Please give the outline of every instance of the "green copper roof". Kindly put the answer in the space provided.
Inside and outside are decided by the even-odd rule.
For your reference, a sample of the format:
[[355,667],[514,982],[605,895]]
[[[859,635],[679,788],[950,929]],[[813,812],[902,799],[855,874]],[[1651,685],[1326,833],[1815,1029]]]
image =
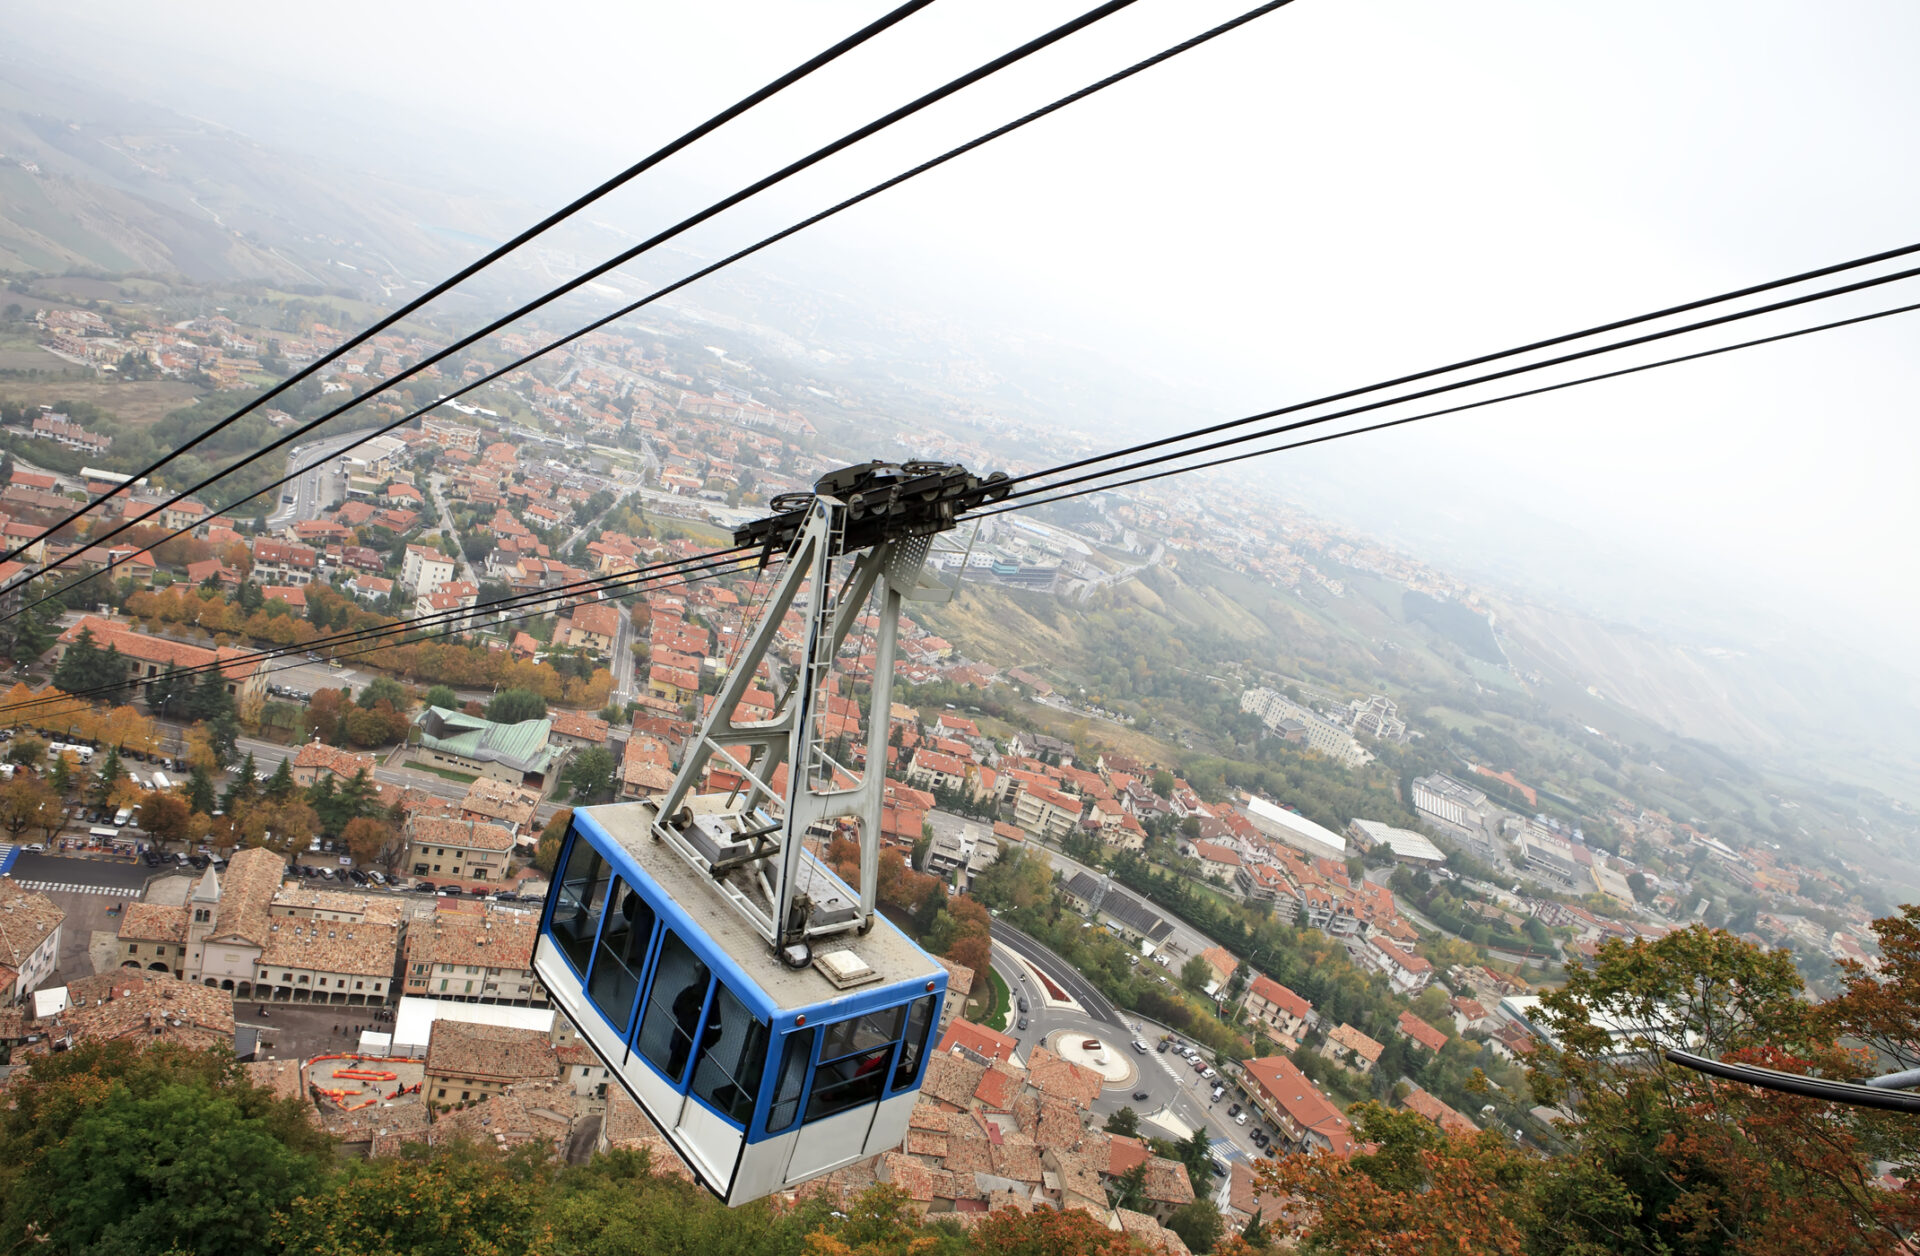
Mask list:
[[502,724],[446,708],[428,707],[417,719],[423,746],[478,762],[497,762],[521,772],[544,774],[563,751],[548,745],[552,722],[545,718]]

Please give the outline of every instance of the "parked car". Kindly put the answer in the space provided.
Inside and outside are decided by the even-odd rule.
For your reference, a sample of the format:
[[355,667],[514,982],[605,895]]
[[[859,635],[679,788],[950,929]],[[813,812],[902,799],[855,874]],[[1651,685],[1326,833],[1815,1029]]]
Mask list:
[[427,893],[431,894],[436,892],[436,887],[434,883],[425,881],[417,882],[412,888],[414,892]]
[[443,888],[443,893],[450,895],[459,895],[464,892],[462,887],[457,885],[450,885]]
[[1244,1126],[1248,1123],[1249,1118],[1249,1114],[1241,1111],[1235,1119],[1237,1124]]
[[1018,1019],[1017,1028],[1020,1030],[1025,1030],[1028,1026],[1028,1020],[1025,1016]]
[[1231,1117],[1238,1117],[1242,1111],[1242,1105],[1238,1103],[1234,1103],[1230,1108],[1228,1114]]
[[1138,1039],[1134,1039],[1131,1044],[1133,1050],[1138,1054],[1146,1054],[1148,1049],[1145,1043]]
[[1197,1060],[1193,1060],[1189,1062],[1193,1070],[1197,1073],[1202,1072],[1206,1067],[1203,1062]]
[[348,871],[347,875],[355,884],[364,886],[370,884],[367,875],[356,869]]
[[1170,1044],[1163,1041],[1157,1045],[1155,1049],[1157,1053],[1166,1054],[1170,1048]]
[[46,851],[46,847],[44,843],[35,842],[27,844],[21,848],[23,851],[40,853]]
[[1210,1067],[1204,1067],[1201,1075],[1204,1079],[1211,1080],[1217,1077],[1216,1071]]

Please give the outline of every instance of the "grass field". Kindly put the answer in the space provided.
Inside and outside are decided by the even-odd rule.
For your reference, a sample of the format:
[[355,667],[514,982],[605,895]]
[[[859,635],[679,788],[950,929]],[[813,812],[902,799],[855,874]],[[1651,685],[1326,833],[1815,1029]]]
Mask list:
[[[63,380],[22,380],[0,379],[0,399],[32,405],[78,402],[90,403],[120,421],[135,426],[155,422],[172,411],[184,407],[200,395],[200,390],[184,381],[168,380],[123,382],[90,378],[75,378]],[[52,355],[36,348],[31,350],[39,358],[32,364],[43,370],[67,365]],[[0,348],[0,370],[7,367],[12,354]]]
[[995,970],[988,968],[989,981],[986,989],[977,993],[969,999],[965,1014],[968,1019],[1000,1032],[1005,1031],[1011,1006],[1011,997],[1005,982]]

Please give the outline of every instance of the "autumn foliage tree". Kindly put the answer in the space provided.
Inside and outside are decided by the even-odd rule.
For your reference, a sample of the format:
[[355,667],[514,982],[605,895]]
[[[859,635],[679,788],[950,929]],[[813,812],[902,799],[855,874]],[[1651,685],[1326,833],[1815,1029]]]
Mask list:
[[1292,1157],[1263,1166],[1269,1188],[1299,1198],[1307,1216],[1304,1250],[1401,1256],[1446,1252],[1644,1252],[1680,1256],[1806,1256],[1806,1252],[1899,1254],[1920,1222],[1920,1195],[1909,1182],[1889,1187],[1875,1178],[1874,1163],[1914,1164],[1920,1141],[1910,1119],[1730,1084],[1669,1063],[1663,1053],[1672,1047],[1799,1072],[1855,1079],[1874,1066],[1864,1052],[1839,1045],[1835,1032],[1899,1038],[1915,1006],[1912,973],[1898,958],[1912,909],[1882,927],[1894,947],[1891,979],[1856,988],[1830,1008],[1809,1002],[1789,953],[1763,950],[1723,931],[1694,927],[1651,941],[1605,943],[1591,966],[1571,969],[1565,987],[1542,995],[1540,1014],[1554,1039],[1536,1051],[1528,1078],[1536,1098],[1572,1113],[1556,1130],[1564,1146],[1548,1159],[1522,1152],[1491,1130],[1471,1138],[1445,1137],[1410,1115],[1357,1109],[1355,1136],[1378,1147],[1345,1163],[1326,1156]]

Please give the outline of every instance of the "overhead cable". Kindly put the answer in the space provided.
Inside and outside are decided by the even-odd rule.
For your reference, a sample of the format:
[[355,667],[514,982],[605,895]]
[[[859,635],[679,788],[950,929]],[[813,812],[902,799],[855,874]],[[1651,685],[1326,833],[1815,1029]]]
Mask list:
[[[1126,457],[1317,406],[1335,403],[1384,389],[1427,379],[1712,306],[1920,252],[1919,242],[1711,296],[1470,358],[1356,388],[1349,389],[1256,414],[1094,455],[1012,478],[1010,482],[1016,484],[1038,477],[1060,474],[1105,461]],[[1910,270],[1897,277],[1903,278],[1915,273]]]
[[[769,174],[552,289],[545,294],[423,358],[351,400],[298,427],[133,518],[129,518],[92,542],[100,544],[321,426],[349,410],[607,273],[731,208],[899,122],[1137,2],[1133,0],[1105,0],[1102,4],[967,72]],[[41,574],[63,566],[71,554],[46,565]],[[0,560],[14,557],[35,542],[29,542],[1,556]],[[371,439],[371,433],[346,448]],[[86,514],[84,508],[70,519]]]
[[[1240,15],[983,134],[762,239],[478,377],[425,406],[413,410],[366,434],[359,443],[390,431],[531,364],[550,353],[607,326],[694,283],[909,180],[918,177],[984,145],[1289,4],[1292,0],[1270,0]],[[57,589],[0,616],[1,623],[110,571],[159,544],[192,531],[197,524],[189,524],[106,564]],[[325,464],[338,454],[330,454],[220,508],[226,511],[273,490]]]
[[[344,658],[419,642],[415,640],[383,640],[417,634],[424,640],[477,631],[473,622],[507,602],[435,612],[268,650],[248,651],[210,662],[146,677],[130,677],[124,682],[75,691],[57,691],[15,704],[0,703],[0,724],[15,722],[23,711],[148,688],[162,679],[177,682],[251,663],[260,663],[294,654],[326,649],[332,658]],[[757,554],[720,551],[600,579],[600,590],[625,594],[656,585],[691,584],[756,569]],[[512,601],[519,607],[581,596],[577,588],[557,588],[524,594]],[[493,619],[487,627],[551,614],[553,608],[543,605],[532,611]],[[337,652],[338,646],[359,644],[378,639],[380,643],[360,651]],[[269,674],[301,665],[305,662],[268,670]],[[445,631],[423,632],[426,628],[441,628]]]
[[[966,514],[965,519],[974,520],[1006,512],[1036,507],[1282,452],[1308,447],[1352,436],[1381,431],[1430,419],[1652,370],[1920,310],[1918,302],[1807,327],[1516,392],[1329,433],[1273,446],[1165,469],[1115,481],[1090,484],[1054,496],[1024,497],[1012,504]],[[1046,486],[1034,492],[1045,494]]]
[[[1383,408],[1570,363],[1865,290],[1919,276],[1919,266],[1698,321],[1448,383],[1182,449],[1010,493],[994,513],[1011,508],[1014,503],[1074,485],[1161,465],[1170,461],[1326,423]],[[1162,447],[1199,436],[1296,411],[1312,403],[1302,403],[1162,439],[1152,444]],[[1085,459],[1017,478],[1026,481],[1104,460],[1112,455]],[[1345,395],[1356,395],[1372,389],[1362,389]]]
[[[239,407],[235,411],[54,525],[42,537],[82,518],[139,480],[146,478],[254,410],[298,384],[563,221],[760,104],[929,5],[934,0],[908,0],[871,23],[711,117],[559,209],[356,334],[331,351]],[[0,555],[0,562],[15,559],[34,543],[30,541]]]

